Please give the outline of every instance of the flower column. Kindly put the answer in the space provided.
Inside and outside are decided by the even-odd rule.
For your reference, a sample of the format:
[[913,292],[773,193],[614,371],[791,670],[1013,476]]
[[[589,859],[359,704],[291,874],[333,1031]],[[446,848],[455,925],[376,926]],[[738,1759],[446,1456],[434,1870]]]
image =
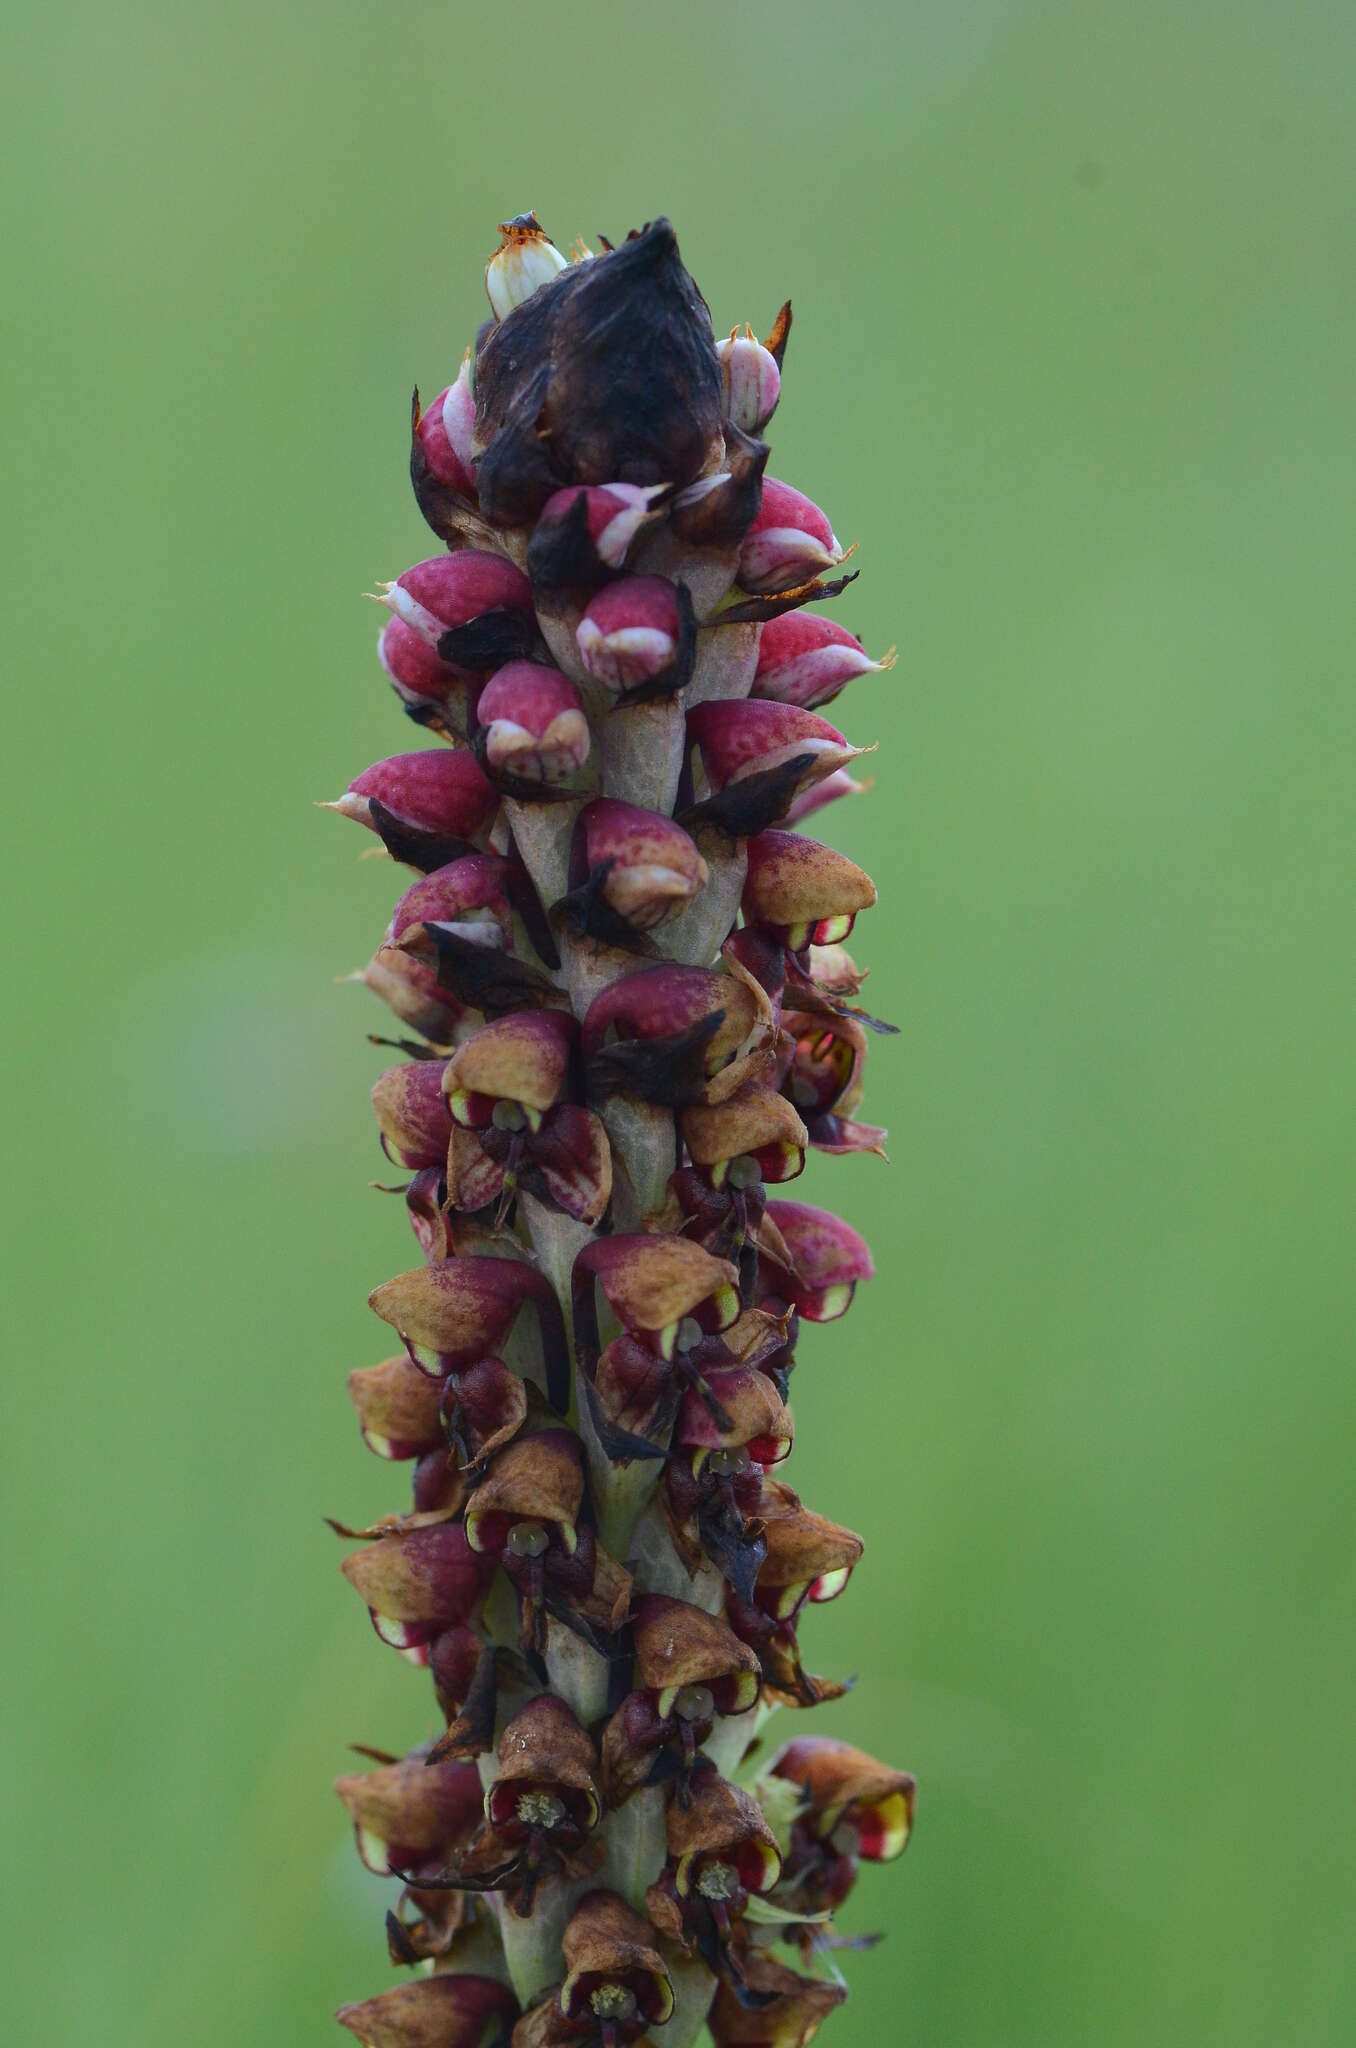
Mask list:
[[781,1473],[795,1434],[787,1391],[802,1325],[838,1320],[872,1264],[863,1240],[828,1211],[782,1197],[812,1151],[879,1150],[884,1133],[855,1120],[870,1028],[844,941],[876,891],[856,864],[794,828],[854,783],[855,749],[820,710],[872,662],[851,634],[803,606],[843,590],[845,552],[816,504],[764,472],[791,318],[718,342],[667,221],[567,260],[528,215],[509,223],[488,269],[489,319],[451,386],[413,414],[411,473],[418,505],[445,550],[385,586],[380,658],[405,711],[445,745],[392,758],[362,773],[333,807],[371,830],[414,873],[362,978],[405,1027],[372,1094],[382,1146],[397,1169],[421,1261],[370,1296],[403,1348],[348,1381],[366,1445],[413,1468],[412,1505],[362,1530],[342,1565],[382,1640],[431,1675],[441,1729],[423,1748],[338,1781],[367,1866],[404,1886],[386,1921],[390,1957],[415,1975],[337,2016],[373,2048],[480,2048],[635,2042],[686,2048],[707,2018],[718,2043],[804,2043],[843,1995],[830,1919],[865,1861],[898,1855],[913,1817],[913,1780],[827,1738],[798,1738],[745,1769],[752,1739],[776,1707],[806,1708],[843,1690],[801,1664],[801,1613],[843,1591],[863,1548],[854,1532],[805,1507]]

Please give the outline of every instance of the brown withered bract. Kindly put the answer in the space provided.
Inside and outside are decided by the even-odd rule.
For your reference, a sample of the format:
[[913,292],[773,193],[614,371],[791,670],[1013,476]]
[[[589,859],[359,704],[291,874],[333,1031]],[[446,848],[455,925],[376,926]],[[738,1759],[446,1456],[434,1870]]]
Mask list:
[[864,977],[842,946],[876,889],[852,858],[797,829],[817,808],[863,788],[848,772],[860,750],[820,710],[855,680],[890,667],[819,609],[856,576],[825,510],[773,471],[768,438],[786,402],[787,301],[762,342],[747,322],[717,333],[667,220],[564,252],[529,211],[506,218],[484,274],[491,315],[435,394],[411,406],[410,479],[438,551],[382,584],[381,669],[424,744],[363,769],[329,808],[362,825],[409,874],[360,981],[393,1012],[372,1094],[379,1188],[403,1197],[415,1262],[372,1289],[368,1302],[405,1351],[349,1371],[348,1390],[366,1447],[410,1472],[404,1500],[350,1528],[342,1568],[382,1641],[428,1674],[443,1732],[407,1756],[371,1750],[336,1782],[364,1863],[393,1883],[385,1934],[395,1968],[432,1968],[337,2015],[370,2048],[688,2048],[708,2020],[716,2048],[802,2048],[844,1992],[829,1976],[834,1914],[865,1869],[900,1855],[914,1818],[914,1780],[836,1739],[791,1736],[748,1786],[735,1781],[773,1706],[802,1710],[845,1689],[805,1670],[798,1633],[847,1585],[863,1544],[779,1477],[796,1435],[786,1392],[802,1336],[824,1347],[874,1266],[863,1238],[827,1208],[785,1198],[783,1186],[823,1158],[881,1149],[884,1133],[859,1120],[870,1035],[890,1030],[856,1003]]
[[559,484],[623,482],[683,486],[722,449],[721,380],[708,309],[681,262],[673,228],[662,218],[610,253],[562,272],[501,320],[477,352],[475,372],[479,497],[488,517],[509,522],[531,516]]

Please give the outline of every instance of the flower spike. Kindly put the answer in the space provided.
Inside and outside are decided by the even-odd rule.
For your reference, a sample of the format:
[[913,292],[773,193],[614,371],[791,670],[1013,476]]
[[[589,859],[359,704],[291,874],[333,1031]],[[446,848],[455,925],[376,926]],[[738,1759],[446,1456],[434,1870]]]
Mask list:
[[391,1012],[369,1078],[388,1191],[403,1196],[414,1263],[370,1291],[392,1355],[347,1366],[358,1433],[397,1484],[392,1511],[352,1528],[341,1567],[377,1632],[432,1685],[435,1739],[405,1756],[372,1750],[335,1784],[366,1867],[396,1885],[384,1919],[392,1966],[417,1973],[336,2015],[367,2048],[693,2048],[705,2024],[716,2048],[804,2048],[843,1998],[832,1917],[868,1864],[897,1859],[914,1819],[913,1778],[833,1737],[775,1737],[747,1769],[769,1715],[839,1698],[846,1683],[807,1671],[800,1644],[818,1605],[850,1592],[863,1540],[788,1484],[798,1434],[787,1396],[801,1343],[864,1369],[835,1327],[874,1268],[867,1244],[822,1202],[829,1160],[882,1149],[885,1132],[862,1120],[873,1018],[844,941],[877,892],[856,862],[801,829],[827,803],[865,792],[854,742],[822,712],[854,678],[891,666],[815,606],[854,580],[826,513],[768,470],[784,384],[790,301],[761,341],[745,326],[718,337],[667,219],[561,247],[525,212],[506,219],[484,273],[490,310],[451,383],[411,408],[409,464],[416,505],[443,549],[381,588],[380,664],[423,745],[366,767],[331,805],[406,869],[360,980]]

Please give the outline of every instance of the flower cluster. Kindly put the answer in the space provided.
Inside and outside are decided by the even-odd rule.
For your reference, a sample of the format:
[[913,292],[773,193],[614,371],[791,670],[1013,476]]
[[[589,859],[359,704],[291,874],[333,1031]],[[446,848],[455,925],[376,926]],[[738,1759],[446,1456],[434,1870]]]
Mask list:
[[787,1197],[810,1152],[880,1151],[884,1132],[857,1120],[870,1030],[846,940],[876,891],[856,863],[801,831],[802,820],[859,785],[853,747],[824,711],[853,677],[888,666],[810,604],[842,592],[847,554],[820,508],[765,472],[791,322],[788,303],[763,343],[748,328],[719,340],[666,221],[566,258],[529,214],[508,223],[487,272],[491,317],[449,387],[412,411],[411,481],[441,550],[382,587],[381,662],[404,710],[442,744],[369,767],[333,806],[414,873],[362,978],[405,1028],[371,1098],[420,1256],[370,1295],[394,1354],[350,1374],[349,1390],[368,1449],[412,1468],[409,1507],[358,1530],[342,1567],[381,1640],[430,1675],[440,1717],[433,1740],[337,1781],[364,1864],[402,1887],[386,1924],[398,1985],[337,2015],[370,2048],[685,2048],[707,2023],[719,2048],[799,2048],[844,1995],[831,1922],[860,1869],[903,1850],[913,1815],[913,1780],[826,1736],[764,1744],[766,1720],[843,1692],[805,1669],[799,1636],[810,1608],[843,1592],[864,1547],[856,1533],[806,1506],[782,1474],[795,1437],[789,1390],[802,1328],[843,1318],[873,1263],[861,1237],[827,1210]]

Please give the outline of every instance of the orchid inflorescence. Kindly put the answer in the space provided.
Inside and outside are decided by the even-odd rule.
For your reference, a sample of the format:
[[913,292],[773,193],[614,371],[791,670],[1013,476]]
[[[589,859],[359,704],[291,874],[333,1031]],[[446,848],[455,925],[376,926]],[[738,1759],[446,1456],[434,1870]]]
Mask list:
[[801,1328],[841,1319],[873,1264],[859,1234],[826,1210],[785,1197],[808,1152],[880,1151],[884,1132],[856,1119],[871,1019],[845,941],[876,890],[859,866],[797,828],[822,805],[855,790],[856,749],[821,711],[855,676],[890,666],[809,605],[847,587],[846,552],[815,503],[764,473],[792,315],[718,341],[666,220],[566,259],[528,214],[508,223],[486,274],[492,312],[447,390],[413,409],[411,471],[418,506],[444,549],[384,586],[381,661],[405,711],[445,745],[378,762],[335,803],[414,873],[362,978],[409,1033],[372,1093],[382,1146],[396,1170],[422,1260],[369,1297],[402,1348],[348,1379],[365,1443],[413,1469],[412,1506],[359,1530],[342,1566],[383,1641],[430,1674],[441,1718],[437,1739],[337,1781],[365,1865],[404,1887],[386,1922],[390,1956],[412,1975],[338,2018],[372,2048],[688,2047],[705,2023],[720,2048],[798,2048],[845,1995],[831,1919],[865,1862],[897,1856],[913,1820],[914,1780],[827,1736],[765,1743],[766,1721],[844,1692],[802,1664],[801,1616],[843,1590],[863,1551],[854,1532],[807,1508],[781,1474],[795,1431],[787,1394]]

